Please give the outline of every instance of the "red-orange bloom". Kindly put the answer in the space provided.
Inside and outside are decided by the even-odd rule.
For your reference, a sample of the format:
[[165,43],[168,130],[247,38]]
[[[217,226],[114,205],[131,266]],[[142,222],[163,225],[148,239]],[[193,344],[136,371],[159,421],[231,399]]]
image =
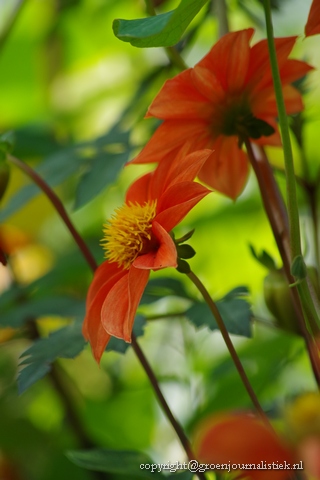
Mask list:
[[[236,198],[244,187],[248,174],[248,163],[246,154],[239,147],[239,141],[247,137],[260,144],[277,145],[281,144],[276,122],[277,110],[269,59],[267,40],[262,40],[250,48],[249,42],[254,32],[253,28],[227,34],[218,41],[207,55],[193,68],[188,69],[166,82],[148,110],[147,117],[155,117],[164,120],[145,147],[132,163],[145,163],[162,161],[168,154],[173,154],[185,144],[190,152],[205,148],[213,149],[212,154],[199,172],[199,178],[213,188],[232,198]],[[306,63],[288,58],[297,37],[275,39],[278,61],[287,113],[292,114],[301,111],[303,107],[301,95],[290,83],[306,74],[312,68]]]
[[211,153],[209,149],[188,154],[181,163],[182,151],[172,163],[170,156],[162,162],[156,170],[143,176],[131,185],[127,192],[125,203],[114,215],[105,227],[105,246],[107,259],[96,271],[87,296],[86,316],[84,321],[83,330],[84,337],[90,342],[95,359],[99,361],[111,336],[119,337],[130,343],[134,318],[142,295],[148,281],[151,270],[157,270],[169,267],[177,267],[177,252],[175,244],[168,232],[172,230],[200,200],[210,192],[207,188],[193,181],[203,164]]
[[[286,480],[292,478],[292,472],[287,468],[294,463],[294,458],[290,448],[268,427],[257,418],[252,415],[242,414],[220,414],[210,418],[199,428],[196,443],[196,451],[198,458],[202,461],[212,465],[224,466],[224,473],[229,472],[233,473],[240,472],[239,477],[254,480]],[[284,465],[278,469],[277,469],[278,464]]]
[[307,36],[311,36],[320,33],[320,1],[318,0],[313,0],[310,10],[307,22],[305,26],[305,35]]

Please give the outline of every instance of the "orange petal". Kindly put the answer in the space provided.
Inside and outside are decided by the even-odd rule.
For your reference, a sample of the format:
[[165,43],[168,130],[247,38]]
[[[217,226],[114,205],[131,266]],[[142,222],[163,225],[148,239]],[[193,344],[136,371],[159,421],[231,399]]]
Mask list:
[[155,270],[162,269],[168,267],[177,267],[177,251],[174,243],[172,239],[166,230],[158,223],[154,221],[152,226],[152,230],[155,236],[159,242],[159,246],[157,250],[141,256],[137,257],[133,264],[134,267],[142,269],[149,269]]
[[173,185],[164,193],[159,202],[158,213],[155,218],[154,221],[158,222],[167,232],[171,231],[187,214],[196,204],[210,192],[207,188],[195,182],[184,182],[182,183]]
[[101,312],[101,319],[103,327],[110,335],[123,339],[127,342],[131,342],[131,334],[134,320],[139,303],[142,295],[149,279],[150,271],[146,270],[138,269],[132,266],[127,272],[113,287],[108,294],[103,304]]
[[318,0],[313,0],[305,27],[305,35],[307,36],[311,36],[320,33],[320,1]]
[[203,164],[210,155],[212,151],[208,149],[195,152],[188,154],[190,145],[187,141],[184,146],[179,150],[177,154],[172,153],[165,156],[159,164],[156,169],[150,183],[150,199],[159,199],[165,190],[166,191],[170,186],[187,181],[193,181]]
[[192,70],[192,80],[197,89],[210,100],[211,110],[214,111],[215,103],[220,103],[224,98],[226,94],[220,83],[213,72],[211,70],[204,68],[197,64]]
[[[269,428],[259,420],[252,415],[247,415],[243,414],[239,415],[220,415],[213,416],[200,426],[196,443],[196,451],[200,460],[208,463],[215,464],[239,465],[246,464],[264,465],[275,463],[291,464],[293,461],[293,454],[280,438]],[[235,471],[240,470],[241,476],[255,480],[288,480],[292,472],[286,469],[280,470],[272,469],[252,469],[247,469],[243,468],[238,469],[234,468]]]
[[[264,119],[264,117],[269,116],[275,118],[277,117],[277,107],[275,95],[274,93],[267,98],[266,98],[261,95],[252,102],[252,111],[254,116],[258,118]],[[301,95],[297,89],[290,85],[285,85],[283,88],[283,92],[286,109],[287,114],[293,114],[302,111],[304,107]]]
[[247,70],[249,65],[250,53],[249,42],[254,32],[252,28],[248,29],[229,33],[222,37],[214,46],[211,50],[197,65],[212,71],[225,91],[230,93],[239,91],[243,87]]
[[224,194],[233,199],[237,198],[243,190],[248,176],[249,168],[246,154],[238,147],[238,139],[234,136],[228,137],[220,137],[215,145],[215,149],[199,172],[199,178],[212,188]]
[[[260,82],[261,85],[267,85],[272,83],[272,74],[270,65],[268,45],[266,38],[257,43],[251,48],[250,61],[247,76],[247,83],[252,87]],[[280,69],[285,61],[286,63],[289,55],[295,43],[297,37],[293,36],[291,37],[275,38],[275,44],[278,64]]]
[[128,189],[126,195],[125,201],[128,205],[129,202],[138,203],[142,206],[149,198],[149,194],[150,182],[154,173],[155,172],[149,172],[141,177],[131,184]]
[[[208,124],[202,120],[196,121],[192,121],[182,120],[178,121],[172,120],[167,120],[162,124],[160,125],[144,148],[131,163],[149,163],[158,162],[163,159],[166,155],[174,150],[176,154],[184,143],[188,142],[192,144],[192,149],[195,150],[205,148],[210,148],[210,145],[203,146],[203,138],[207,139],[209,134]],[[196,148],[198,144],[202,144],[200,148]],[[210,141],[208,138],[208,144]]]
[[122,272],[122,269],[118,267],[117,263],[105,261],[94,271],[94,276],[89,288],[86,301],[87,310],[99,290],[103,285],[105,283],[110,280],[115,276]]
[[162,119],[198,119],[200,116],[206,118],[210,110],[210,106],[208,103],[208,99],[199,92],[195,87],[192,81],[192,69],[188,69],[177,75],[173,78],[166,81],[164,85],[152,103],[148,110],[147,117],[153,116]]
[[93,298],[87,297],[87,310],[82,331],[85,338],[90,342],[94,357],[99,364],[101,357],[110,338],[110,336],[104,329],[101,323],[101,309],[106,297],[112,288],[126,273],[126,271],[122,270],[115,275],[114,275],[104,282],[100,287]]

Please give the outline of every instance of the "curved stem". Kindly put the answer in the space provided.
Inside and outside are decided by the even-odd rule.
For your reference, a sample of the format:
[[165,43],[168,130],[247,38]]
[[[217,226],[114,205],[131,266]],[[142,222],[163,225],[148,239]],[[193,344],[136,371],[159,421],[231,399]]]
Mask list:
[[[183,447],[187,454],[189,460],[192,460],[196,458],[193,452],[189,441],[184,432],[182,428],[173,415],[159,387],[157,380],[151,367],[149,363],[141,350],[139,345],[135,337],[133,335],[132,340],[132,346],[144,369],[148,376],[154,390],[161,405],[163,409],[174,429]],[[198,472],[197,475],[201,478],[205,479],[205,477]]]
[[[50,200],[58,213],[66,225],[92,270],[95,271],[97,267],[95,260],[86,244],[73,225],[61,201],[60,200],[51,188],[31,167],[15,157],[9,156],[8,160],[26,173],[40,188]],[[132,346],[140,362],[146,373],[155,392],[159,402],[163,409],[168,419],[175,431],[190,461],[196,458],[192,451],[189,441],[182,428],[173,415],[161,391],[155,375],[147,359],[137,342],[135,335],[132,332]],[[205,475],[201,472],[197,472],[197,476],[202,480],[206,479]]]
[[203,297],[210,309],[217,323],[223,338],[228,349],[234,364],[238,372],[244,386],[255,408],[262,419],[266,424],[270,427],[269,421],[262,408],[252,387],[244,369],[235,349],[229,335],[228,331],[225,326],[224,322],[217,307],[215,303],[212,299],[210,295],[203,284],[197,276],[191,271],[187,275],[197,288]]
[[[255,173],[258,183],[264,207],[267,215],[278,247],[283,263],[285,273],[289,284],[294,283],[294,279],[291,274],[291,263],[290,244],[288,222],[288,218],[282,197],[277,184],[274,178],[272,170],[264,151],[261,147],[257,147],[257,154],[254,152],[249,139],[245,139],[245,143],[247,151],[248,157]],[[315,342],[306,327],[305,321],[299,294],[297,287],[290,288],[292,301],[298,318],[301,335],[304,337],[314,375],[318,385],[320,386],[320,365],[316,346]]]
[[39,187],[51,202],[70,232],[90,267],[93,271],[97,268],[97,264],[93,256],[82,238],[72,223],[60,199],[46,182],[28,165],[17,158],[9,155],[8,160],[26,173]]
[[[270,0],[263,0],[266,24],[268,45],[270,62],[277,105],[283,148],[286,177],[287,200],[290,234],[291,261],[300,256],[303,261],[301,247],[301,242],[298,203],[297,199],[293,158],[290,138],[288,121],[284,99],[274,39]],[[313,332],[319,334],[319,318],[314,297],[305,278],[299,279],[297,287],[302,304],[302,307],[310,327]]]

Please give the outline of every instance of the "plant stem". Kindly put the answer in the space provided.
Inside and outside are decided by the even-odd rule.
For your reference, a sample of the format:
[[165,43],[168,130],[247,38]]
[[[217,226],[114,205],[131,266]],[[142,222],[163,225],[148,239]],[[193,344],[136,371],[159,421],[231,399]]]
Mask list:
[[235,349],[231,340],[227,329],[222,318],[218,309],[215,303],[199,278],[191,271],[187,275],[200,292],[210,309],[217,323],[223,338],[226,345],[244,386],[255,408],[263,421],[270,427],[270,423],[261,406],[253,389],[244,369]]
[[[296,191],[295,176],[293,159],[288,122],[283,94],[281,81],[277,59],[275,44],[273,34],[273,30],[270,0],[263,0],[265,15],[269,54],[279,118],[283,148],[286,177],[287,197],[287,202],[289,219],[291,258],[291,262],[297,257],[302,257],[300,233],[299,215]],[[306,279],[299,279],[297,287],[302,304],[303,310],[313,332],[319,333],[319,320],[317,311]]]
[[[182,71],[188,68],[188,67],[179,53],[177,49],[173,46],[169,47],[164,47],[164,48],[171,63],[177,67],[178,69]],[[152,0],[145,0],[147,14],[151,16],[156,16],[157,14],[155,9]]]
[[[247,151],[248,157],[255,173],[258,183],[264,207],[267,215],[278,247],[283,263],[285,273],[289,284],[293,284],[294,280],[291,274],[291,263],[288,218],[282,197],[277,184],[274,178],[272,170],[264,151],[261,147],[256,147],[257,154],[254,153],[249,139],[245,139],[245,143]],[[299,294],[297,287],[292,287],[290,291],[293,304],[298,318],[301,335],[304,337],[314,375],[318,385],[320,386],[320,367],[318,355],[315,346],[315,342],[307,329],[305,322]]]
[[12,10],[11,16],[10,17],[7,23],[3,29],[0,36],[0,49],[3,47],[8,37],[11,32],[18,17],[21,11],[23,6],[26,4],[26,0],[16,0],[16,3]]
[[[92,270],[94,272],[97,267],[95,260],[86,244],[73,225],[61,201],[46,182],[29,166],[15,157],[9,156],[8,160],[26,173],[40,188],[50,200],[58,213],[66,225]],[[147,375],[161,405],[168,419],[180,440],[189,460],[195,459],[195,456],[192,451],[189,441],[182,428],[173,415],[161,391],[155,375],[147,359],[138,344],[135,336],[132,332],[132,346]],[[201,472],[197,472],[197,476],[202,480],[206,479],[205,475]],[[57,380],[56,375],[54,380]]]
[[[168,405],[159,387],[157,380],[151,367],[149,363],[141,350],[139,345],[135,337],[133,335],[132,340],[132,346],[144,369],[148,376],[152,386],[163,409],[166,415],[173,427],[183,447],[187,454],[189,460],[193,460],[196,458],[193,452],[189,441],[180,425],[176,420],[168,406]],[[198,472],[197,473],[198,477],[205,480],[205,476]]]
[[46,182],[28,165],[17,158],[9,155],[8,160],[26,173],[39,187],[51,202],[70,232],[82,253],[87,262],[93,271],[97,268],[97,264],[93,256],[82,238],[74,226],[69,217],[60,199]]
[[219,38],[220,38],[229,32],[229,24],[227,12],[228,8],[227,7],[226,0],[215,0],[212,4],[212,9],[216,16],[218,20],[218,34]]
[[296,193],[295,177],[293,159],[288,122],[284,100],[282,92],[282,87],[273,35],[273,31],[271,11],[270,0],[263,0],[264,7],[267,33],[269,54],[273,80],[277,104],[284,156],[286,176],[288,213],[289,217],[291,247],[292,259],[301,254],[300,227],[298,205]]
[[[56,392],[59,396],[59,398],[63,405],[67,422],[71,428],[78,442],[78,447],[85,449],[95,448],[95,445],[88,436],[78,415],[74,407],[72,398],[67,387],[67,383],[63,381],[62,375],[63,371],[57,364],[52,364],[48,376]],[[40,338],[39,331],[36,323],[35,318],[30,318],[27,323],[29,335],[31,339],[36,340]],[[110,479],[110,475],[98,471],[90,470],[91,476],[97,480],[106,480]]]

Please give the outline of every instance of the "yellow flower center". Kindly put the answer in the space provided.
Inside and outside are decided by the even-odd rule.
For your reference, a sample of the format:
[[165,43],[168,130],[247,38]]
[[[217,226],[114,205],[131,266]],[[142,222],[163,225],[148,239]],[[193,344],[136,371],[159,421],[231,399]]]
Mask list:
[[129,203],[116,210],[115,213],[104,227],[104,238],[101,243],[103,247],[106,251],[105,255],[109,262],[117,262],[119,267],[129,269],[133,262],[140,253],[145,253],[149,244],[151,250],[152,236],[152,221],[156,214],[156,201],[147,201],[144,205]]

